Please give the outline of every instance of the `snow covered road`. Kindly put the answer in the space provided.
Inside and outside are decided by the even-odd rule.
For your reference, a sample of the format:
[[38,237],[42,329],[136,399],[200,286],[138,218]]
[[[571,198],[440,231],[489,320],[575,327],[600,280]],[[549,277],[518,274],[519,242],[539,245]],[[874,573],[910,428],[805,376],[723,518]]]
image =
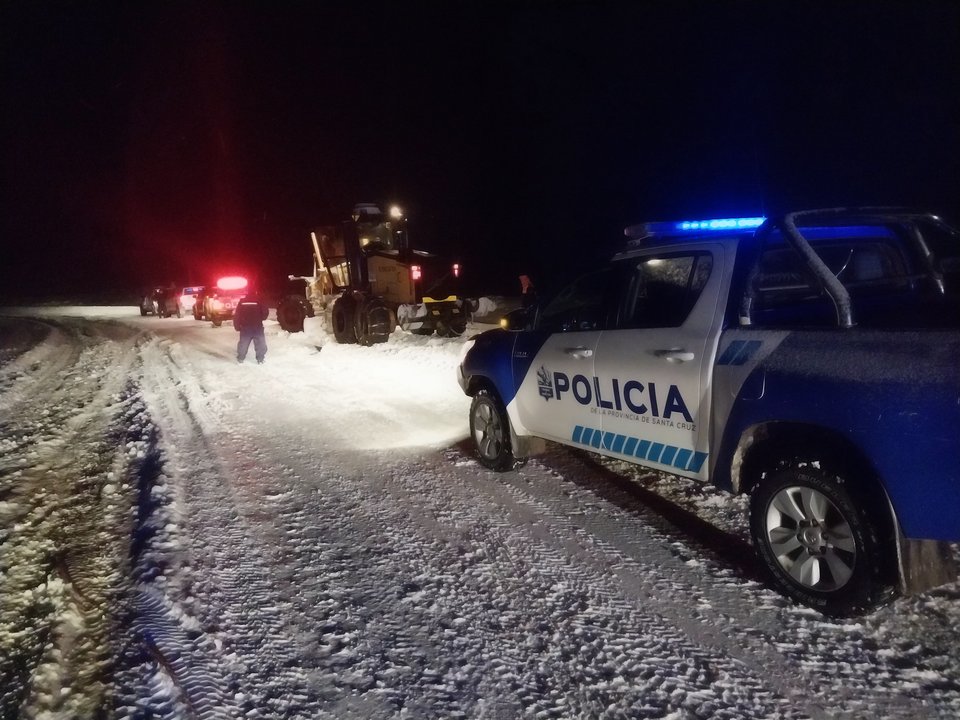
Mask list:
[[858,621],[829,621],[763,587],[743,531],[743,504],[692,484],[557,448],[518,471],[497,475],[473,461],[467,442],[467,403],[453,375],[461,341],[398,335],[373,348],[334,345],[316,325],[291,337],[269,324],[267,364],[236,365],[233,329],[187,320],[140,318],[131,308],[49,308],[0,319],[0,715],[91,717],[101,708],[113,717],[342,718],[642,718],[960,717],[960,588],[954,585],[904,600]]

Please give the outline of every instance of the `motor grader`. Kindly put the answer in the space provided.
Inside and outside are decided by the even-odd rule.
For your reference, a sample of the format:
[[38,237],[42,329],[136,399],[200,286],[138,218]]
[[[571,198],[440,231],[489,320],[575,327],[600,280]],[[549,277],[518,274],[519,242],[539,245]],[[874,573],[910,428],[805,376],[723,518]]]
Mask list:
[[290,332],[302,331],[305,318],[321,313],[337,342],[369,345],[386,341],[397,327],[416,334],[455,337],[465,332],[469,306],[456,292],[460,274],[460,264],[444,264],[434,253],[410,248],[407,219],[396,206],[386,215],[377,204],[363,203],[355,206],[349,220],[336,225],[319,227],[310,232],[313,252],[313,275],[289,277],[306,283],[305,293],[288,294],[278,303],[277,318],[282,328]]

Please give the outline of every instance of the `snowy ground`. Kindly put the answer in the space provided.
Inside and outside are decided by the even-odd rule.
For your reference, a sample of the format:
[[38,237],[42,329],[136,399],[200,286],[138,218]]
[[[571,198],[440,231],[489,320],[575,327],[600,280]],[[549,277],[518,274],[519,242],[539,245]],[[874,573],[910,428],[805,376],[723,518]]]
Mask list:
[[141,318],[134,308],[61,307],[0,312],[0,717],[445,718],[954,718],[960,716],[960,589],[957,584],[903,600],[857,621],[831,621],[786,601],[763,585],[745,535],[743,504],[695,484],[551,446],[548,454],[516,472],[496,475],[477,465],[466,442],[468,403],[453,378],[461,341],[399,335],[375,348],[334,345],[315,323],[305,334],[287,335],[269,322],[267,364],[236,364],[234,329],[183,319]]

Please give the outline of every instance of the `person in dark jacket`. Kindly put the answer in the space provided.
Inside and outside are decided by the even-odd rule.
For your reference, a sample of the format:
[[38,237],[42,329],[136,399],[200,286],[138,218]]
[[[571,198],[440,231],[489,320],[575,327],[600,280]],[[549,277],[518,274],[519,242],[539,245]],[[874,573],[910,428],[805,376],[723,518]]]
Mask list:
[[240,333],[237,349],[237,359],[240,363],[244,362],[251,340],[254,344],[255,354],[258,364],[263,364],[267,348],[264,333],[263,321],[267,319],[269,310],[265,302],[254,292],[250,292],[241,299],[236,307],[233,320],[235,329]]

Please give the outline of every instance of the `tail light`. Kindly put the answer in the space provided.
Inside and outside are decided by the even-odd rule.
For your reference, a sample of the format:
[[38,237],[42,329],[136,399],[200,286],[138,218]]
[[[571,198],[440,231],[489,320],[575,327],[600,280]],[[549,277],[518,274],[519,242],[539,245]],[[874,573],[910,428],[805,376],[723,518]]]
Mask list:
[[458,278],[460,274],[460,264],[458,263],[454,263],[452,267],[453,275]]
[[417,281],[421,279],[422,275],[421,267],[418,265],[411,265],[410,271],[411,273],[411,278],[413,281]]

